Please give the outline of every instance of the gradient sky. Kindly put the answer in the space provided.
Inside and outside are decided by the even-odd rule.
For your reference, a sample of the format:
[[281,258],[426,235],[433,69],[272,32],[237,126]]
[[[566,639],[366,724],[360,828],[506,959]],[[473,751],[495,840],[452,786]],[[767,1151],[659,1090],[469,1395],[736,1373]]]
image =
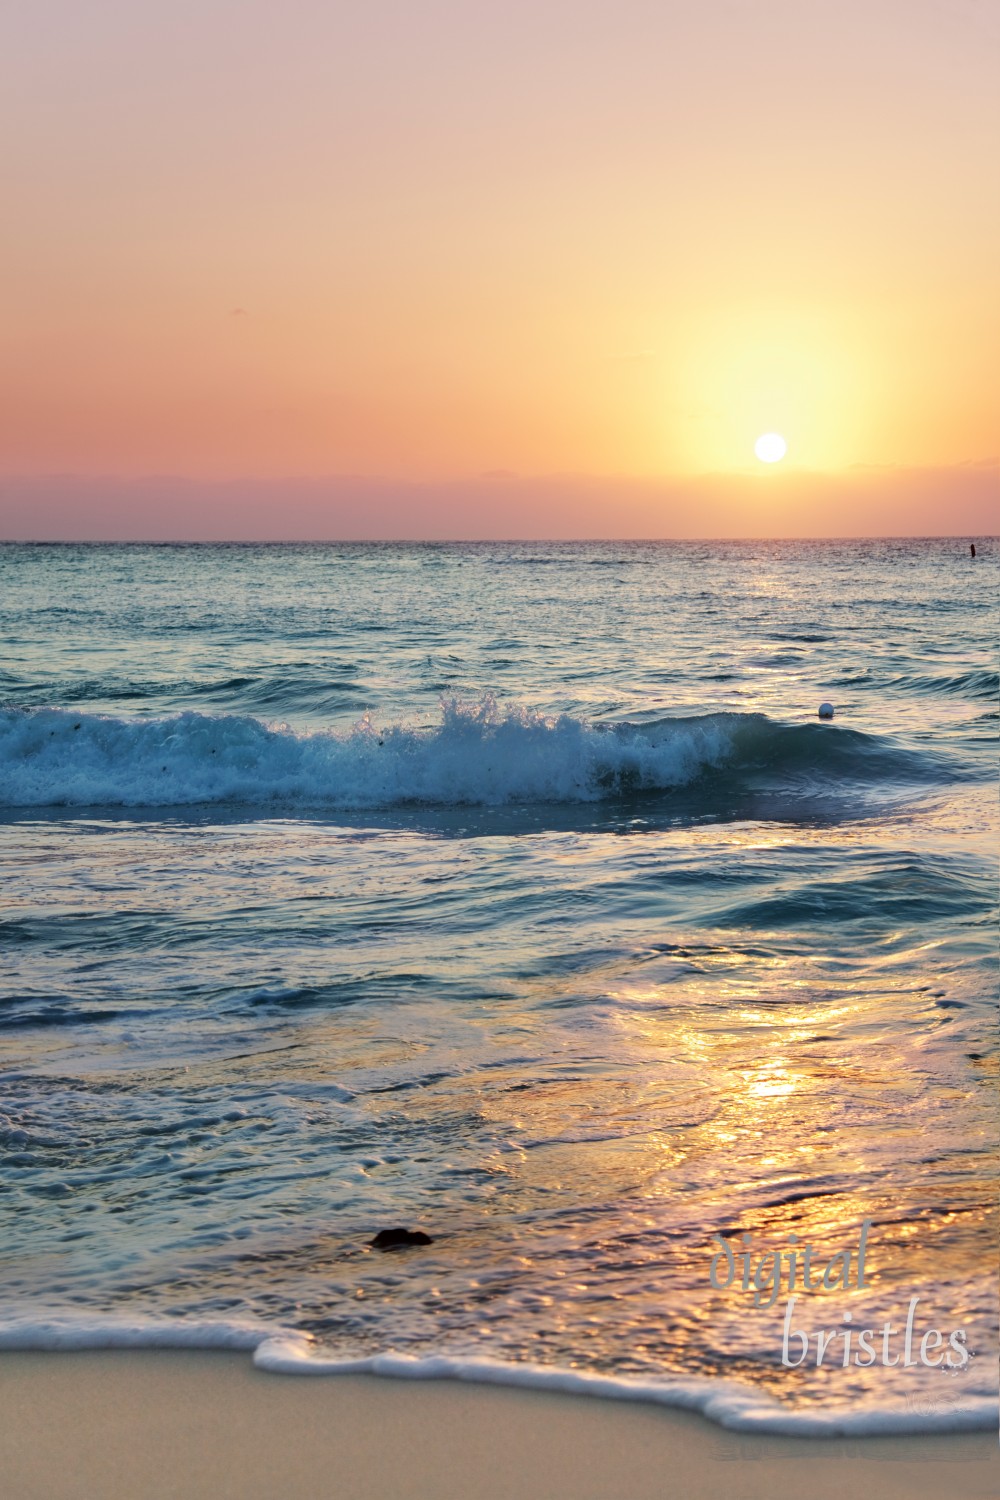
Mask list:
[[[37,0],[8,7],[0,26],[4,209],[0,287],[0,536],[729,535],[995,531],[1000,159],[1000,12],[992,0],[532,0],[338,3],[334,0]],[[755,436],[773,428],[788,438],[788,459],[770,471],[753,459]]]

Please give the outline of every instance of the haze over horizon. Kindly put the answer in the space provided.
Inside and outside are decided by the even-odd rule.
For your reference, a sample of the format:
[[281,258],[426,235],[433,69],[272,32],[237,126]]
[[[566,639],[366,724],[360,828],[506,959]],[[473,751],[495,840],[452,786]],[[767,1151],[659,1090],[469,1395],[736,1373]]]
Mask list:
[[[857,470],[844,475],[704,476],[677,485],[562,475],[536,481],[512,475],[486,475],[449,483],[405,484],[346,476],[310,479],[198,482],[178,476],[144,476],[133,480],[94,478],[0,480],[0,511],[5,523],[1,541],[306,542],[423,541],[719,540],[747,538],[862,538],[928,536],[984,538],[998,534],[996,465],[986,464],[925,471]],[[950,505],[938,504],[942,492],[951,498]]]
[[[515,1],[502,12],[440,0],[418,8],[393,0],[359,13],[293,0],[278,11],[261,0],[156,1],[133,13],[108,0],[47,0],[4,20],[0,67],[7,195],[0,359],[0,539],[304,539],[980,535],[997,530],[998,196],[996,190],[998,16],[978,0],[650,3]],[[770,465],[753,457],[757,438],[781,433],[788,456]]]

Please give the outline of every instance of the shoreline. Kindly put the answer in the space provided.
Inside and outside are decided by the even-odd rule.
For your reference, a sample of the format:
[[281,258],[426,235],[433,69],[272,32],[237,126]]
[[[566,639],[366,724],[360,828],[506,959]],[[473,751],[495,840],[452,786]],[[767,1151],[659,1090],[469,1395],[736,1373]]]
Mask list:
[[241,1351],[121,1350],[0,1351],[0,1471],[9,1500],[270,1500],[305,1500],[324,1495],[363,1500],[658,1500],[677,1494],[688,1499],[771,1500],[808,1494],[811,1500],[842,1500],[844,1485],[863,1485],[889,1500],[938,1495],[949,1481],[971,1498],[995,1494],[998,1437],[990,1431],[819,1438],[726,1430],[693,1412],[603,1398],[442,1380],[404,1380],[360,1373],[302,1380],[262,1371]]

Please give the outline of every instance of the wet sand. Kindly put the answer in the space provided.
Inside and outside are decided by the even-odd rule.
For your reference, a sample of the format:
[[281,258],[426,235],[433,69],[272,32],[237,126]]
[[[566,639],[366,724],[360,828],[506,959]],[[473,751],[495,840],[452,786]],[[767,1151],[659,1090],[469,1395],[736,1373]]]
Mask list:
[[901,1500],[959,1492],[969,1500],[996,1495],[1000,1474],[995,1433],[852,1439],[782,1438],[729,1432],[696,1415],[662,1408],[542,1392],[366,1376],[286,1377],[261,1373],[243,1354],[161,1351],[0,1354],[0,1488],[6,1500],[304,1500],[649,1500],[676,1496],[688,1500],[781,1500],[781,1496],[839,1500],[848,1492]]

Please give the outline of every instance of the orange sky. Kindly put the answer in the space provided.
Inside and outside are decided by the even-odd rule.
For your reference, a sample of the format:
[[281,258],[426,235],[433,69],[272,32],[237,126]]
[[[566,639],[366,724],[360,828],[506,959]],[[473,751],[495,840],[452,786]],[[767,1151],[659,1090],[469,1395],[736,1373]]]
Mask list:
[[[162,534],[169,484],[120,486],[142,475],[181,475],[218,534],[283,535],[286,477],[314,534],[483,535],[480,501],[464,526],[459,494],[488,489],[494,535],[517,535],[548,504],[552,535],[573,534],[572,483],[580,492],[580,535],[616,534],[627,494],[637,535],[695,535],[707,501],[718,534],[826,534],[852,510],[829,500],[835,480],[857,497],[855,530],[925,533],[987,528],[996,437],[999,229],[998,9],[987,0],[672,0],[377,3],[355,9],[326,0],[149,0],[132,8],[106,0],[39,0],[4,20],[0,51],[5,191],[0,359],[0,535]],[[788,458],[771,472],[753,458],[754,437],[773,428],[788,438]],[[362,475],[364,504],[328,480],[326,508],[314,480]],[[108,476],[118,511],[95,511],[94,476]],[[372,518],[358,533],[352,503]],[[249,481],[235,505],[230,481]]]

